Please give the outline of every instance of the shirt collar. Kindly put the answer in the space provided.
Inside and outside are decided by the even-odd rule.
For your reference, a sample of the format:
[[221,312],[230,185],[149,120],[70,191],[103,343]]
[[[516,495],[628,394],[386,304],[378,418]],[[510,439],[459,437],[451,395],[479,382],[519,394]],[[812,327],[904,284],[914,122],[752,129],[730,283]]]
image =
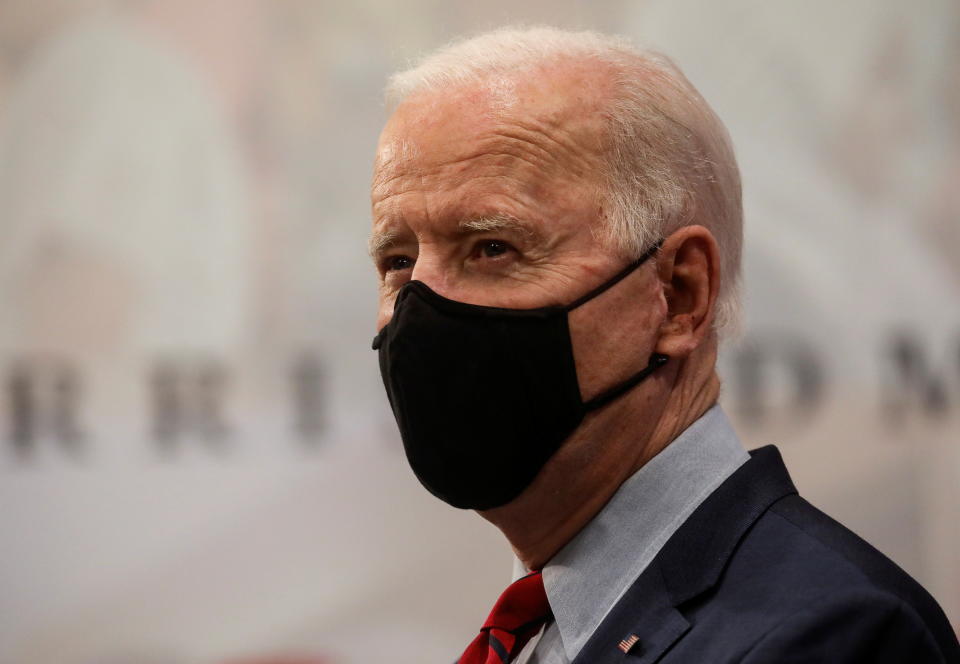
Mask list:
[[[703,500],[749,458],[720,405],[715,405],[656,456],[625,481],[602,510],[544,566],[543,573],[545,588],[567,656],[572,661],[618,600],[656,555],[669,538]],[[525,572],[522,565],[515,564],[515,572]]]

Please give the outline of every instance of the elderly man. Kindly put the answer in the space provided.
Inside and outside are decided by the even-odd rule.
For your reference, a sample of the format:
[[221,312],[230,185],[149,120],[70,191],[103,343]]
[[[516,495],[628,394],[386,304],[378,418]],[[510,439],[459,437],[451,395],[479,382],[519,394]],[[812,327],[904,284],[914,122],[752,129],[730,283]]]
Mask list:
[[741,213],[739,176],[726,131],[698,93],[667,59],[600,35],[536,29],[498,31],[447,47],[391,80],[394,109],[379,142],[372,188],[373,232],[370,246],[380,277],[377,347],[385,385],[412,469],[429,491],[456,507],[475,509],[504,533],[518,558],[517,576],[459,659],[460,663],[525,662],[960,662],[960,646],[941,610],[924,590],[881,554],[798,496],[775,447],[746,452],[717,403],[720,384],[715,368],[719,338],[736,322]]

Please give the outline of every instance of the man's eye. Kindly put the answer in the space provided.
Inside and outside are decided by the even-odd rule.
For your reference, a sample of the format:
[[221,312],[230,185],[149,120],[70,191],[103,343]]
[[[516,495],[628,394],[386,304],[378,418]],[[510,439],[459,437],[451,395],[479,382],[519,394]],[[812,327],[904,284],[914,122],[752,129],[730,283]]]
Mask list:
[[398,271],[408,269],[413,267],[415,261],[411,257],[400,255],[388,257],[385,262],[385,267],[386,271]]
[[494,258],[504,254],[510,249],[510,245],[505,242],[497,240],[484,240],[478,244],[479,253],[483,256],[489,258]]

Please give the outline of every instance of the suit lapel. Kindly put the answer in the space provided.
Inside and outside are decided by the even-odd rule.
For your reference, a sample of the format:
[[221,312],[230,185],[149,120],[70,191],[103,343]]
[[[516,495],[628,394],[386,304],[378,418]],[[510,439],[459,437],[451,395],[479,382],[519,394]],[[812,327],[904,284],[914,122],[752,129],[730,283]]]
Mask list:
[[739,542],[755,521],[778,499],[796,492],[777,449],[769,446],[751,452],[751,458],[704,501],[674,534],[607,616],[571,664],[653,664],[693,627],[684,615],[681,605],[715,586]]
[[611,613],[594,633],[572,664],[610,664],[624,662],[632,664],[649,664],[656,661],[666,650],[691,627],[683,614],[674,607],[655,560],[630,588]]

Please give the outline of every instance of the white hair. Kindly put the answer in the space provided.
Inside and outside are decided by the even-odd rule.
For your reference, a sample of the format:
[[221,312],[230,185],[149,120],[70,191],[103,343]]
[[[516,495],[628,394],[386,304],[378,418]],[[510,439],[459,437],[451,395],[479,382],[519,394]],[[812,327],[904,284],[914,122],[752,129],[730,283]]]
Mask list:
[[725,338],[735,334],[740,319],[739,280],[742,238],[742,211],[740,178],[727,129],[688,80],[668,58],[656,52],[635,48],[623,39],[592,32],[570,32],[548,27],[504,28],[450,44],[426,56],[415,66],[392,76],[385,91],[388,103],[395,106],[413,93],[447,90],[453,87],[510,80],[520,74],[562,59],[594,61],[612,74],[615,92],[605,111],[610,133],[605,158],[604,187],[599,194],[608,220],[600,231],[616,250],[637,257],[653,243],[685,225],[700,224],[709,228],[716,238],[720,253],[721,283],[714,326]]

